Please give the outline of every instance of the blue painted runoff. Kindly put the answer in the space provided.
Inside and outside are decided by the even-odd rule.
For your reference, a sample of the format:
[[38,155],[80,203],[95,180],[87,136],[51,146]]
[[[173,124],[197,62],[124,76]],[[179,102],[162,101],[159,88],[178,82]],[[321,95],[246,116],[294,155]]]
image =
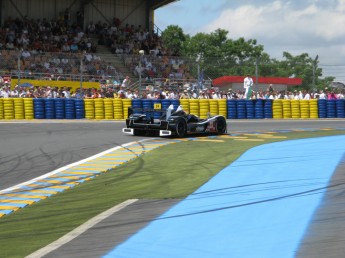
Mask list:
[[224,169],[195,192],[153,221],[126,241],[109,252],[103,257],[110,258],[189,258],[193,257],[204,258],[275,258],[294,257],[295,253],[313,215],[321,202],[329,181],[345,153],[345,136],[333,136],[317,138],[286,141],[258,146],[247,151],[240,158]]

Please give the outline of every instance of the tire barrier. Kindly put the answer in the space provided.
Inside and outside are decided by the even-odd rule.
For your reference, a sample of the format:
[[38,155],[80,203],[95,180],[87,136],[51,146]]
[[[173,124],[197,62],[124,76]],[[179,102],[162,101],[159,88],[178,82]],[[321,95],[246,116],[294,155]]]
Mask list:
[[163,99],[161,100],[162,108],[163,110],[167,110],[171,104],[171,100],[169,99]]
[[273,118],[273,113],[272,109],[273,101],[268,99],[266,100],[264,100],[264,118],[268,119]]
[[65,99],[65,119],[75,119],[76,117],[75,100],[76,99]]
[[25,98],[23,99],[24,103],[24,107],[25,119],[34,119],[34,108],[33,99],[31,98]]
[[202,118],[203,119],[208,117],[208,113],[210,112],[210,104],[209,99],[200,99],[199,102],[199,114],[200,118]]
[[34,100],[33,98],[34,108],[34,118],[37,119],[44,119],[45,117],[45,103],[44,99],[36,98]]
[[336,117],[339,118],[345,118],[345,99],[340,99],[336,100]]
[[219,114],[218,105],[218,99],[209,99],[209,111],[211,115],[214,115]]
[[4,101],[3,100],[5,99],[1,98],[0,99],[0,120],[4,119]]
[[4,110],[4,119],[14,119],[14,106],[13,99],[9,98],[5,98],[3,102]]
[[[190,105],[190,101],[189,99],[180,99],[179,104],[179,105],[175,106],[174,104],[174,109],[177,109],[180,104],[182,107],[184,111],[185,109],[185,112],[190,113],[191,113],[190,109],[191,109]],[[198,104],[196,108],[195,104],[193,107],[193,111],[198,113],[194,113],[192,114],[198,115],[199,113],[199,106]],[[194,104],[195,100],[191,100]]]
[[273,119],[282,119],[283,117],[283,106],[282,102],[283,103],[281,99],[276,99],[278,100],[273,100],[272,108],[273,114]]
[[[88,119],[95,119],[95,108],[94,104],[95,104],[93,99],[84,99],[85,118]],[[121,110],[122,108],[122,102],[121,104]]]
[[301,116],[302,119],[309,119],[310,117],[309,105],[309,101],[307,100],[300,100],[300,104]]
[[291,104],[291,100],[282,100],[283,116],[284,119],[287,119],[292,118]]
[[334,100],[328,100],[326,104],[327,119],[328,118],[336,118],[336,101]]
[[319,118],[327,118],[327,100],[323,99],[319,99],[321,100],[318,100],[318,110]]
[[247,100],[245,101],[246,105],[246,118],[249,119],[253,119],[255,118],[255,114],[254,101],[252,100]]
[[65,99],[59,98],[55,99],[54,98],[55,110],[55,118],[58,119],[65,119]]
[[[181,98],[180,102],[184,110],[188,113],[193,114],[199,116],[200,116],[199,100],[197,99],[191,99],[188,101],[188,105],[187,102],[185,105],[184,102],[186,100],[182,99]],[[188,106],[188,108],[185,108],[185,106]]]
[[[113,99],[114,115],[114,119],[118,119],[120,120],[124,119],[123,105],[122,100],[122,99]],[[142,105],[141,101],[140,100],[140,104],[138,104],[141,109]]]
[[94,99],[95,113],[95,119],[104,119],[105,116],[104,111],[104,102],[102,98],[96,98],[98,99]]
[[45,119],[55,119],[55,103],[54,99],[44,99],[44,105],[45,115]]
[[[163,109],[162,104],[162,100],[160,99],[156,99],[152,100],[152,107],[155,108],[155,104],[160,104],[161,108],[162,109]],[[163,112],[154,112],[153,115],[154,119],[159,119],[161,117],[162,113]]]
[[132,106],[132,100],[130,99],[122,99],[123,105],[123,110],[124,118],[128,118],[128,108]]
[[291,118],[295,119],[299,119],[301,116],[300,105],[300,101],[298,100],[292,100],[290,101],[291,105]]
[[[177,109],[178,108],[180,104],[180,100],[171,100],[171,104],[172,104],[174,109]],[[189,109],[189,100],[188,102],[188,111]]]
[[227,100],[227,119],[237,119],[237,100]]
[[226,99],[219,99],[218,102],[218,113],[215,113],[221,115],[225,117],[227,117],[227,103]]
[[313,100],[308,100],[309,104],[310,116],[310,118],[315,119],[319,118],[318,117],[318,104],[317,99],[311,99]]
[[263,119],[264,117],[264,100],[260,99],[258,99],[254,101],[254,105],[255,117],[257,119]]
[[107,119],[114,119],[114,112],[113,99],[107,98],[105,99],[104,100],[104,118]]
[[25,119],[24,103],[24,99],[22,98],[15,98],[13,99],[14,107],[14,118],[17,119]]
[[245,119],[246,117],[246,100],[238,100],[237,103],[237,118],[240,119]]
[[[155,103],[160,103],[162,110],[166,110],[172,104],[176,110],[180,104],[187,113],[194,114],[202,118],[206,118],[209,111],[212,115],[222,115],[228,119],[268,119],[272,118],[277,119],[307,119],[311,118],[315,119],[320,118],[345,118],[345,99],[329,100],[270,100],[262,99],[254,100],[198,99],[190,99],[172,100],[164,99],[160,100],[142,99],[104,99],[100,98],[96,99],[43,99],[21,98],[0,98],[0,119],[103,119],[111,119],[122,120],[128,117],[128,107],[148,109],[152,109]],[[154,117],[158,119],[162,112],[155,112]]]
[[85,117],[85,108],[83,99],[74,99],[75,101],[75,113],[76,119],[84,119]]

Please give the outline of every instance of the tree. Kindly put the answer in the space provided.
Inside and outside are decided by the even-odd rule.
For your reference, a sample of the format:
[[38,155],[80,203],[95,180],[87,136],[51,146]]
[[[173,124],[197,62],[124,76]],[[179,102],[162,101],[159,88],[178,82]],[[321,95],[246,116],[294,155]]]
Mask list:
[[161,36],[162,38],[163,43],[166,47],[172,51],[172,55],[179,55],[185,40],[186,40],[187,36],[183,32],[183,31],[179,26],[175,25],[170,25],[163,31]]

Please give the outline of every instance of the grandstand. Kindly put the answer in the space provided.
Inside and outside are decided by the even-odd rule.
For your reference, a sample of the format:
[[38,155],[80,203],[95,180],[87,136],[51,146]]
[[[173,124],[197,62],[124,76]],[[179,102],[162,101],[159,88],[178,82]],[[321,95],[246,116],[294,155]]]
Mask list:
[[[34,80],[34,82],[48,80],[58,86],[57,81],[73,82],[76,87],[87,82],[95,83],[104,82],[119,82],[127,75],[132,76],[132,87],[138,87],[138,62],[142,63],[142,71],[143,83],[148,80],[151,85],[153,79],[181,81],[180,85],[184,85],[192,76],[188,67],[188,62],[179,60],[171,60],[169,50],[163,47],[159,37],[160,30],[154,23],[154,10],[175,1],[171,0],[130,0],[126,1],[96,0],[14,0],[12,1],[1,1],[0,8],[1,31],[0,36],[0,76],[11,76],[13,85]],[[138,53],[141,48],[145,50],[144,58],[140,61]],[[90,84],[93,88],[95,84]]]

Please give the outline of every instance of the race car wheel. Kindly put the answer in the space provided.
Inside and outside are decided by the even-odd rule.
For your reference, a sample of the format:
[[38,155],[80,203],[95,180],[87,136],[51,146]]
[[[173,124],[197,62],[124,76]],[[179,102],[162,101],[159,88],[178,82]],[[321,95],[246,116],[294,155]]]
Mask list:
[[186,136],[187,132],[187,127],[186,122],[182,119],[181,119],[176,122],[176,135],[181,138]]
[[218,119],[217,120],[216,125],[216,129],[218,134],[222,134],[226,133],[227,129],[227,127],[225,119],[221,118],[220,118]]

